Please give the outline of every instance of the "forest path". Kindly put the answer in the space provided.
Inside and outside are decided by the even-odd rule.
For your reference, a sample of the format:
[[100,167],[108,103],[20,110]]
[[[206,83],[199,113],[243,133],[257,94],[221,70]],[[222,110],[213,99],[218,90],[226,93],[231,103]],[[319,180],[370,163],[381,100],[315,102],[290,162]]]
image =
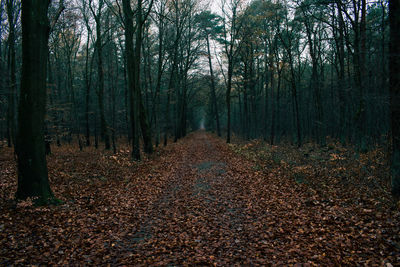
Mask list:
[[147,216],[143,218],[142,226],[132,239],[135,239],[132,257],[140,261],[141,256],[148,264],[152,256],[157,255],[155,262],[159,264],[183,264],[189,260],[193,263],[204,264],[215,262],[218,258],[219,264],[226,264],[225,260],[236,262],[243,262],[248,261],[246,251],[253,222],[257,220],[250,211],[247,201],[248,199],[247,190],[241,186],[232,174],[232,170],[230,166],[235,164],[223,153],[225,144],[222,144],[205,132],[197,132],[185,140],[183,144],[182,154],[178,155],[177,163],[169,175],[169,184],[159,199],[149,208]]
[[125,240],[121,249],[127,248],[129,256],[121,261],[142,265],[213,265],[218,266],[241,265],[249,266],[258,265],[280,265],[301,263],[309,266],[316,263],[330,266],[363,262],[369,264],[378,259],[377,253],[383,255],[381,240],[376,233],[380,231],[378,222],[374,222],[370,210],[343,205],[319,195],[307,185],[297,182],[279,167],[262,166],[263,162],[254,162],[235,152],[222,139],[202,130],[191,134],[173,146],[167,158],[163,158],[173,167],[166,173],[166,184],[156,200],[142,210],[147,215],[140,218],[140,226],[136,232]]
[[[313,235],[314,231],[326,231],[321,224],[323,215],[320,208],[310,207],[307,203],[312,202],[295,182],[290,179],[280,177],[279,172],[268,174],[259,170],[259,166],[232,151],[224,141],[203,130],[191,134],[173,146],[168,158],[162,159],[167,161],[171,168],[164,176],[166,183],[158,197],[140,210],[146,216],[141,216],[138,229],[125,238],[119,249],[128,252],[123,261],[146,265],[151,264],[164,265],[198,264],[202,265],[213,264],[224,266],[233,264],[262,265],[269,263],[279,264],[283,263],[308,262],[311,258],[319,261],[334,249],[325,244],[329,241],[319,235],[319,241]],[[332,255],[328,262],[335,262],[337,255]]]
[[0,161],[1,174],[0,201],[0,265],[21,265],[172,266],[230,266],[234,265],[253,266],[302,264],[306,266],[315,265],[329,266],[356,265],[390,266],[400,262],[398,212],[386,217],[374,201],[367,199],[355,199],[349,194],[340,195],[332,185],[325,185],[317,191],[310,185],[297,181],[290,163],[279,160],[248,156],[245,148],[252,143],[241,145],[227,145],[224,140],[204,131],[197,131],[176,142],[156,150],[155,155],[140,162],[133,162],[130,157],[130,148],[121,146],[117,154],[88,147],[81,153],[74,147],[55,147],[52,155],[48,157],[49,175],[55,195],[64,201],[64,205],[47,207],[33,207],[28,203],[10,204],[16,188],[16,171],[12,159],[12,151],[1,156],[6,160]]

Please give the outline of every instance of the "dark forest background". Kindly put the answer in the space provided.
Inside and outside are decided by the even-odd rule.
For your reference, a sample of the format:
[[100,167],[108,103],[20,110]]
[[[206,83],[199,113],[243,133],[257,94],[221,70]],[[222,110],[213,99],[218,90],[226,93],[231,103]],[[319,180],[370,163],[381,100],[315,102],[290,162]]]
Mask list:
[[[195,0],[147,0],[131,1],[85,0],[63,1],[51,1],[48,11],[49,30],[46,84],[47,91],[44,133],[48,152],[51,144],[76,143],[82,151],[87,146],[103,147],[116,151],[119,140],[133,143],[132,157],[140,159],[140,142],[146,152],[151,153],[154,147],[185,136],[189,132],[203,127],[225,137],[230,143],[232,133],[246,139],[262,138],[272,144],[287,142],[300,146],[307,142],[315,142],[323,146],[330,140],[336,140],[346,145],[353,145],[360,151],[366,151],[378,145],[390,144],[389,50],[390,38],[388,1],[346,0],[243,1],[239,0],[223,0],[217,3]],[[10,147],[16,144],[18,104],[21,100],[20,90],[22,55],[21,0],[4,0],[0,7],[0,103],[0,140]]]
[[[246,4],[239,0],[223,3],[222,10],[209,11],[202,1],[160,1],[154,2],[148,18],[143,25],[141,69],[142,104],[157,145],[164,133],[179,138],[188,130],[195,130],[202,126],[220,133],[227,129],[226,86],[231,79],[231,97],[232,131],[248,139],[262,137],[272,143],[288,140],[299,145],[304,142],[313,141],[325,144],[328,136],[344,142],[358,144],[364,149],[387,141],[389,129],[388,47],[389,41],[388,1],[254,1]],[[78,139],[86,145],[93,143],[97,146],[100,139],[109,138],[114,142],[123,136],[130,138],[129,107],[126,57],[124,51],[124,26],[121,2],[89,1],[64,2],[65,9],[52,29],[49,41],[46,131],[47,139],[58,144]],[[21,27],[20,18],[21,2],[15,1],[1,1],[1,88],[0,136],[10,146],[14,143],[16,128],[16,108],[19,97],[21,54]],[[49,13],[57,13],[57,2],[53,1]],[[146,0],[142,6],[146,13],[148,4]],[[213,70],[210,75],[209,56]],[[215,10],[220,6],[213,4]],[[229,64],[232,69],[229,75]]]

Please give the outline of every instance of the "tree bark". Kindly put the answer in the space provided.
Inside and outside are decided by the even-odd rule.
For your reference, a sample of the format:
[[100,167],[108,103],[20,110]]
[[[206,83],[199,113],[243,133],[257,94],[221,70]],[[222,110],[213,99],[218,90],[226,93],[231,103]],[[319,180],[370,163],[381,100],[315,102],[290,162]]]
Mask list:
[[90,69],[89,66],[89,53],[90,53],[89,49],[90,35],[90,30],[88,25],[87,27],[88,32],[87,35],[86,51],[85,60],[85,114],[86,142],[86,146],[90,146],[90,126],[89,122],[90,104],[90,97],[91,81],[92,61],[90,64]]
[[[316,134],[317,139],[319,144],[325,146],[325,134],[323,122],[323,111],[321,99],[321,84],[318,71],[318,61],[319,55],[317,54],[316,41],[313,37],[313,24],[307,18],[307,13],[302,9],[304,17],[304,24],[306,31],[307,40],[311,59],[312,67],[312,71],[310,84],[311,90],[314,94],[314,105],[316,114],[314,123],[314,127]],[[315,39],[315,32],[314,37]]]
[[359,106],[358,125],[360,148],[361,151],[367,151],[367,130],[366,107],[366,103],[365,94],[367,85],[366,78],[367,80],[366,67],[366,53],[367,55],[366,46],[366,19],[367,7],[366,0],[361,0],[361,17],[359,34],[360,34],[359,40],[360,44],[359,55],[358,54],[359,60],[359,68],[358,72],[359,78]]
[[138,106],[137,108],[138,101],[135,101],[136,96],[135,91],[135,74],[134,57],[133,34],[134,33],[133,26],[133,13],[130,4],[130,0],[123,0],[123,8],[125,23],[125,51],[127,64],[128,88],[130,104],[130,109],[132,137],[132,158],[135,160],[140,160],[139,133],[139,123]]
[[227,114],[227,137],[226,142],[229,143],[231,142],[231,92],[232,86],[233,66],[233,61],[232,63],[233,57],[231,56],[229,56],[228,63],[228,76],[226,94]]
[[231,99],[232,83],[234,63],[234,45],[236,38],[236,33],[237,29],[236,20],[238,6],[241,1],[236,1],[232,7],[232,15],[230,31],[230,40],[228,45],[228,37],[225,30],[224,36],[226,43],[225,48],[225,52],[228,60],[228,64],[226,94],[227,116],[227,135],[226,142],[229,143],[231,142]]
[[134,105],[137,112],[138,120],[137,120],[140,124],[141,129],[143,138],[144,146],[144,151],[147,153],[152,153],[153,149],[151,135],[151,130],[150,126],[148,122],[147,115],[142,99],[141,84],[140,73],[141,75],[141,53],[143,38],[143,26],[145,21],[143,17],[142,0],[137,1],[136,20],[136,39],[135,46],[134,69],[134,89],[136,98],[135,99]]
[[158,46],[158,50],[157,73],[157,79],[155,93],[155,101],[153,113],[154,115],[154,121],[156,132],[156,146],[157,148],[160,142],[160,120],[158,116],[159,116],[160,112],[160,97],[161,81],[163,72],[164,50],[163,44],[164,38],[164,18],[161,14],[159,17],[158,36],[159,43]]
[[339,30],[339,36],[336,41],[338,61],[339,61],[338,82],[338,89],[339,111],[339,134],[342,144],[344,144],[347,136],[346,131],[346,118],[345,114],[346,100],[344,85],[345,73],[345,60],[344,37],[344,30],[345,26],[342,11],[341,3],[337,0],[338,13],[339,27],[338,32]]
[[92,12],[96,22],[96,46],[97,56],[98,62],[97,60],[98,74],[98,101],[100,116],[101,132],[101,136],[105,144],[105,149],[108,150],[111,148],[110,142],[110,138],[108,126],[105,115],[104,98],[104,73],[103,54],[102,50],[103,46],[102,42],[101,23],[101,11],[104,1],[100,0],[98,9],[97,14],[92,10]]
[[390,55],[389,60],[390,82],[390,102],[391,118],[392,140],[392,161],[391,165],[392,173],[392,192],[395,197],[400,198],[400,0],[390,0],[389,3],[390,36]]
[[47,12],[50,0],[45,1],[33,0],[24,0],[22,3],[22,64],[21,87],[21,95],[19,104],[17,146],[18,180],[18,186],[16,194],[16,199],[25,199],[29,197],[38,198],[36,203],[40,204],[54,202],[54,196],[50,188],[45,153],[44,126],[44,121],[46,105],[46,76],[48,51],[49,23]]
[[15,109],[16,87],[16,62],[15,39],[15,15],[18,16],[15,11],[16,5],[15,0],[8,0],[6,3],[8,22],[9,26],[8,47],[9,50],[8,53],[7,65],[8,69],[8,89],[9,87],[7,120],[8,126],[7,136],[8,142],[8,147],[11,147],[15,142]]
[[211,84],[211,95],[214,109],[216,121],[217,133],[220,138],[221,135],[220,124],[218,108],[217,100],[216,95],[215,80],[212,64],[209,38],[208,33],[206,37],[207,45],[208,59],[210,72]]

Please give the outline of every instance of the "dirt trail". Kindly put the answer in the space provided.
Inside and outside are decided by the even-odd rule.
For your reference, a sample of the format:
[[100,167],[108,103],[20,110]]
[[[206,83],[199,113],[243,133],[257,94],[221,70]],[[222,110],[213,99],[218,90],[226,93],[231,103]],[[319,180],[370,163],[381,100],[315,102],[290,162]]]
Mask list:
[[148,215],[142,219],[142,227],[133,237],[134,242],[129,242],[133,247],[131,256],[138,264],[142,260],[147,264],[151,262],[151,257],[156,256],[153,263],[160,264],[179,264],[190,263],[205,264],[218,261],[222,264],[227,260],[234,262],[241,262],[246,261],[247,232],[245,228],[247,224],[253,220],[247,211],[245,190],[237,182],[231,172],[229,159],[222,152],[220,143],[216,143],[214,139],[203,131],[194,135],[185,142],[184,153],[179,155],[178,163],[168,177],[169,184],[161,196],[149,209]]
[[[385,253],[375,232],[362,231],[364,225],[374,223],[369,216],[357,218],[348,210],[326,200],[322,202],[305,187],[296,183],[289,177],[282,176],[279,171],[271,173],[257,171],[254,164],[233,153],[223,141],[205,132],[197,132],[185,139],[178,145],[183,153],[175,154],[177,163],[167,177],[168,185],[158,199],[148,209],[147,215],[141,222],[142,228],[133,236],[134,242],[130,242],[131,253],[129,258],[123,259],[135,264],[176,265],[191,265],[195,264],[224,266],[233,264],[246,265],[285,264],[292,263],[336,265],[359,263],[373,264],[373,259],[378,262],[377,255]],[[360,245],[368,247],[366,251],[358,249]]]
[[[195,265],[224,266],[240,265],[253,266],[303,264],[307,266],[380,265],[400,263],[400,255],[396,237],[399,233],[399,227],[391,217],[386,217],[372,206],[357,204],[349,205],[349,200],[335,200],[319,195],[307,185],[296,182],[278,163],[273,167],[261,162],[250,161],[233,151],[223,140],[203,131],[193,133],[178,142],[158,150],[157,155],[138,164],[131,161],[128,149],[122,149],[117,155],[96,150],[79,153],[74,150],[56,151],[48,158],[52,188],[66,203],[57,207],[36,208],[22,205],[10,206],[8,197],[0,198],[0,265],[18,264],[144,266],[191,266]],[[12,165],[6,165],[8,173],[3,179],[2,195],[6,196],[15,191],[15,170]],[[336,194],[330,190],[325,195]]]

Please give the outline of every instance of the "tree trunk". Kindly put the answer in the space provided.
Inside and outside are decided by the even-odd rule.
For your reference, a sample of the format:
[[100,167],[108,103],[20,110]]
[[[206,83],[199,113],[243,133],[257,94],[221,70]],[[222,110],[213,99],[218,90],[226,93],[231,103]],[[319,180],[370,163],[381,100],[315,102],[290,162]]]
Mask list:
[[18,117],[17,153],[18,159],[18,186],[16,194],[16,199],[25,199],[29,197],[38,198],[36,203],[41,204],[54,202],[54,196],[49,185],[46,159],[45,152],[44,127],[44,121],[46,105],[46,79],[48,48],[49,24],[47,12],[50,1],[28,0],[22,1],[22,60],[21,93]]
[[100,116],[101,132],[101,136],[105,144],[105,149],[108,150],[111,148],[110,142],[110,138],[108,126],[105,115],[104,98],[104,70],[102,54],[102,45],[101,20],[100,16],[101,8],[100,6],[98,13],[95,17],[96,23],[96,47],[98,62],[97,61],[98,71],[98,87],[99,85],[98,92],[98,101]]
[[155,93],[155,101],[153,113],[154,115],[154,121],[156,132],[156,147],[157,147],[160,141],[160,121],[158,117],[160,113],[160,96],[161,82],[163,70],[163,57],[164,59],[163,50],[163,39],[164,41],[163,33],[164,29],[163,18],[164,17],[160,16],[159,27],[159,31],[158,40],[159,38],[158,53],[157,74],[157,79]]
[[270,138],[270,145],[274,145],[275,123],[276,110],[278,106],[277,103],[274,103],[274,97],[275,81],[274,74],[275,72],[273,58],[273,57],[270,52],[270,63],[269,61],[270,67],[270,77],[271,97],[271,119]]
[[389,59],[390,75],[390,101],[391,117],[392,139],[392,162],[391,166],[392,172],[392,192],[395,197],[400,198],[400,0],[389,0],[389,6],[390,32],[390,55]]
[[130,0],[123,0],[123,7],[125,22],[125,51],[127,63],[128,84],[129,92],[130,105],[130,109],[132,136],[132,158],[136,160],[140,160],[139,134],[139,123],[138,106],[138,101],[135,101],[135,97],[137,100],[137,95],[135,91],[135,67],[134,58],[133,35],[133,13],[130,4]]
[[359,89],[359,102],[358,127],[360,147],[361,151],[367,151],[367,135],[366,126],[367,122],[366,115],[366,106],[365,93],[367,85],[366,62],[366,53],[367,55],[366,46],[366,17],[367,9],[366,0],[361,0],[362,7],[361,8],[361,12],[360,31],[359,29],[360,37],[360,48],[358,58],[359,56],[359,63],[358,61],[359,66],[358,73],[359,85],[358,83]]
[[248,72],[248,64],[247,59],[244,59],[244,73],[243,80],[244,78],[243,89],[243,110],[244,114],[243,119],[244,117],[243,125],[244,135],[247,141],[248,140],[250,139],[250,124],[248,106],[249,106],[248,101],[248,79],[249,81]]
[[170,130],[171,126],[170,112],[171,100],[172,92],[176,83],[176,77],[175,79],[177,68],[177,52],[178,54],[177,41],[175,47],[174,51],[173,62],[170,76],[168,88],[167,93],[167,97],[166,110],[165,117],[164,138],[164,146],[168,145],[167,144],[168,134]]
[[147,114],[142,100],[141,93],[139,98],[140,104],[140,111],[139,116],[140,120],[140,124],[142,132],[144,147],[144,151],[147,153],[151,154],[153,151],[152,139],[151,138],[152,134],[151,132],[151,128],[148,121]]
[[280,121],[281,113],[281,109],[280,111],[281,105],[280,106],[281,98],[281,91],[282,79],[282,75],[283,67],[281,68],[279,68],[279,64],[278,57],[276,61],[276,62],[278,74],[278,80],[276,98],[276,126],[275,135],[272,135],[272,139],[273,141],[276,135],[277,139],[277,142],[279,142],[281,135],[281,119]]
[[125,118],[125,122],[126,130],[128,138],[128,143],[131,143],[132,138],[131,137],[131,132],[129,116],[129,107],[128,103],[129,97],[129,89],[127,73],[127,64],[126,53],[124,53],[124,73],[123,71],[124,77],[124,103],[125,113],[124,111]]
[[7,10],[7,14],[9,26],[8,47],[8,58],[7,62],[8,72],[8,87],[9,87],[7,120],[8,126],[7,137],[8,135],[8,147],[11,147],[15,142],[15,109],[16,87],[16,62],[15,39],[15,17],[14,19],[16,4],[14,0],[8,0],[6,3]]
[[344,144],[346,139],[346,117],[345,115],[346,99],[344,87],[345,71],[345,60],[344,37],[344,21],[341,8],[341,5],[338,0],[337,4],[338,8],[339,22],[339,36],[337,42],[337,52],[339,61],[338,82],[338,86],[339,108],[339,134],[342,144]]
[[[268,117],[268,93],[269,79],[269,75],[270,71],[268,69],[268,55],[267,50],[268,52],[267,46],[267,42],[265,42],[265,46],[264,53],[265,51],[264,58],[264,80],[263,84],[264,90],[264,118],[263,125],[264,123],[263,130],[263,137],[264,141],[267,141],[267,137]],[[271,112],[272,110],[273,109],[271,105]],[[272,101],[271,104],[273,105]]]
[[[3,50],[2,42],[0,42],[0,73],[4,73],[3,66],[4,62],[3,64],[2,50]],[[4,1],[0,1],[0,18],[4,17],[3,16],[4,6]],[[4,77],[2,74],[0,77],[0,90],[4,90]],[[4,139],[3,138],[3,125],[4,124],[0,123],[0,138]],[[3,28],[1,24],[0,25],[0,36],[3,36]]]
[[[141,53],[143,38],[143,27],[144,23],[142,5],[142,0],[139,0],[137,4],[136,17],[136,39],[135,46],[134,69],[134,89],[136,98],[135,99],[134,104],[137,114],[141,129],[144,145],[144,151],[147,153],[152,153],[153,149],[151,135],[151,130],[150,126],[148,122],[147,115],[143,102],[142,98],[141,85],[141,81],[140,77],[141,71],[140,67],[141,65]],[[138,139],[139,137],[139,128],[138,130]]]
[[[323,113],[321,99],[321,91],[320,84],[321,86],[318,70],[318,56],[317,51],[315,45],[316,45],[315,38],[313,41],[312,34],[312,26],[308,20],[305,20],[304,23],[306,30],[307,41],[308,43],[312,66],[312,72],[310,84],[311,90],[314,95],[314,105],[316,114],[314,123],[314,127],[316,134],[317,139],[319,144],[325,146],[325,135],[323,121]],[[304,16],[306,17],[306,13],[303,11]]]
[[[91,77],[91,73],[92,67],[91,69],[92,64],[90,64],[90,70],[89,67],[89,49],[90,35],[88,32],[86,48],[85,65],[85,114],[86,134],[86,146],[90,146],[90,126],[89,121],[90,101],[90,97]],[[89,33],[89,28],[88,31]]]
[[291,76],[291,86],[294,104],[295,116],[296,125],[297,139],[297,146],[300,147],[302,143],[301,132],[300,117],[298,105],[297,89],[296,82],[296,78],[294,68],[294,64],[289,50],[289,60]]
[[231,92],[232,86],[233,66],[233,57],[234,56],[230,55],[228,61],[228,76],[226,94],[227,114],[227,137],[226,142],[229,143],[231,142]]
[[216,96],[215,81],[214,72],[213,72],[211,56],[209,38],[208,34],[206,37],[207,45],[208,59],[210,72],[211,82],[211,94],[213,105],[213,107],[215,114],[216,121],[217,133],[220,138],[221,135],[220,124],[218,108],[217,100]]

